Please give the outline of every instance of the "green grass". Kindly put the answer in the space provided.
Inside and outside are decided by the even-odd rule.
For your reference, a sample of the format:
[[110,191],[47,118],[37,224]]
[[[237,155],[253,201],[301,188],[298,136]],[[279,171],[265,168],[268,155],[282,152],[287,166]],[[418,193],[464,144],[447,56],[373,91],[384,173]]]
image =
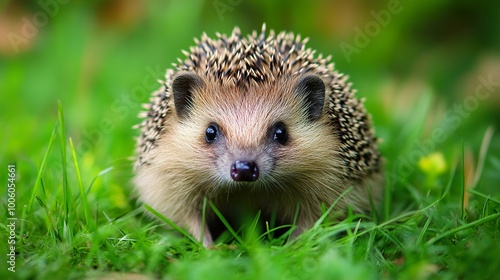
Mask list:
[[[210,1],[149,1],[142,11],[127,20],[105,21],[99,3],[69,3],[42,28],[32,48],[18,54],[0,54],[0,104],[2,136],[0,140],[0,184],[2,208],[0,212],[0,279],[72,279],[128,276],[175,279],[496,279],[500,273],[500,152],[498,87],[467,116],[452,114],[453,123],[445,112],[461,104],[474,92],[478,75],[485,77],[493,73],[500,42],[497,37],[499,24],[487,20],[496,18],[496,9],[487,5],[452,5],[453,1],[430,2],[417,7],[405,2],[405,9],[365,48],[348,63],[338,49],[339,42],[353,42],[352,25],[364,27],[368,19],[363,18],[339,32],[331,7],[316,3],[306,7],[298,1],[289,7],[262,0],[254,4],[247,1],[224,14],[224,20],[220,20]],[[155,210],[138,204],[131,182],[135,131],[130,127],[139,121],[136,115],[158,84],[144,83],[144,78],[161,79],[165,68],[205,30],[210,37],[217,31],[226,33],[238,24],[244,33],[259,28],[263,21],[271,28],[292,30],[311,37],[310,46],[325,54],[332,54],[338,70],[349,74],[372,116],[385,160],[386,190],[383,203],[368,217],[351,214],[341,222],[324,217],[311,229],[292,242],[287,242],[287,236],[275,238],[272,231],[259,233],[253,220],[244,230],[234,229],[222,238],[226,241],[207,250],[181,229],[168,229],[166,218],[151,219],[147,213]],[[16,273],[8,272],[6,264],[9,219],[7,189],[9,164],[16,164]],[[475,25],[472,33],[451,30],[441,21],[443,17],[451,22],[457,17]],[[355,10],[370,19],[370,11],[385,8],[359,5]],[[444,133],[443,141],[428,142],[436,131]],[[33,12],[39,11],[38,4],[28,3],[25,8]],[[424,12],[427,16],[425,24],[421,19]]]
[[[36,178],[32,192],[20,193],[18,207],[24,206],[24,212],[17,236],[18,251],[15,276],[22,279],[71,278],[114,276],[113,272],[177,279],[212,279],[224,277],[243,279],[284,278],[311,279],[376,279],[381,278],[414,279],[457,279],[492,279],[500,270],[500,246],[497,240],[500,233],[500,196],[482,192],[479,187],[469,190],[468,206],[464,206],[464,148],[457,145],[446,171],[433,179],[431,189],[426,190],[415,184],[421,177],[430,176],[418,170],[403,182],[393,182],[385,201],[377,215],[364,218],[351,214],[342,222],[332,222],[324,217],[310,230],[292,242],[286,242],[286,238],[266,239],[267,233],[261,236],[232,231],[234,241],[220,244],[207,250],[181,229],[169,230],[156,221],[144,217],[145,210],[160,215],[149,207],[144,208],[128,201],[126,209],[117,210],[112,197],[99,195],[100,191],[92,188],[100,180],[113,170],[105,170],[96,174],[81,168],[81,160],[76,155],[73,141],[66,133],[63,109],[60,103],[55,128],[46,145],[46,153],[31,176]],[[54,156],[61,162],[60,169],[49,171],[48,159]],[[498,158],[486,155],[479,164],[484,165],[484,172],[493,167],[483,160],[489,158],[498,163]],[[483,151],[488,154],[488,141],[483,141]],[[1,274],[13,276],[4,270]],[[171,223],[162,216],[164,222]],[[388,164],[389,169],[395,164]]]

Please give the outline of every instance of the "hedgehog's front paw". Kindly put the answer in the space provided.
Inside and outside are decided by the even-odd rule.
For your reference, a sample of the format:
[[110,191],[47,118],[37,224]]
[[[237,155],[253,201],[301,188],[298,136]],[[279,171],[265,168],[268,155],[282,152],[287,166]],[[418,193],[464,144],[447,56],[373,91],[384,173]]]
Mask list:
[[207,224],[205,224],[203,228],[202,226],[201,219],[196,218],[198,219],[194,219],[192,223],[188,224],[189,233],[197,240],[201,242],[203,242],[204,247],[208,248],[209,247],[213,245],[213,239]]
[[295,229],[292,233],[290,237],[292,241],[305,232],[305,231],[313,226],[315,222],[315,219],[310,215],[300,215],[297,220]]

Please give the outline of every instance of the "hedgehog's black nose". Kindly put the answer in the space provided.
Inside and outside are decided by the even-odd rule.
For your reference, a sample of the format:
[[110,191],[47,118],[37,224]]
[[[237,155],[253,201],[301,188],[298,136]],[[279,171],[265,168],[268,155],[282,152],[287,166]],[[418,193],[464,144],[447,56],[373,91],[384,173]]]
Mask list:
[[234,181],[253,181],[257,180],[259,176],[259,172],[257,164],[253,161],[245,161],[235,160],[231,166],[231,176]]

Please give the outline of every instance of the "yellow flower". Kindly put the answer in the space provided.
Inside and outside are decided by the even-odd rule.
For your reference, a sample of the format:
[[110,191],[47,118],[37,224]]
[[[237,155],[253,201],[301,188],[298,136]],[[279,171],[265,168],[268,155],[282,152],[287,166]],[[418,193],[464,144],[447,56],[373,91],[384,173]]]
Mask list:
[[444,158],[442,153],[440,152],[434,152],[420,159],[418,164],[420,169],[425,173],[428,175],[433,177],[443,173],[446,169],[447,168],[445,159]]

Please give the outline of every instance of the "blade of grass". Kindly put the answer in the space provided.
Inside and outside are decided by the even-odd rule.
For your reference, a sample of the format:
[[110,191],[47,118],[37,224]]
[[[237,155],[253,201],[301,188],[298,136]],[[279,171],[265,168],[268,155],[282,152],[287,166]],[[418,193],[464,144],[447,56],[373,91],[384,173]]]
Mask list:
[[38,172],[33,189],[31,193],[30,199],[28,205],[28,212],[30,211],[36,195],[39,186],[42,179],[42,174],[43,174],[47,164],[48,156],[49,155],[55,140],[58,127],[58,121],[57,121],[52,131],[52,132],[47,149],[43,157],[40,168],[39,168]]
[[356,221],[358,222],[351,221],[355,224],[354,228],[348,227],[348,229],[346,231],[346,235],[347,239],[345,240],[351,245],[351,249],[354,245],[354,241],[355,242],[357,238],[356,236],[360,229],[361,221],[361,220]]
[[489,146],[490,143],[494,133],[494,129],[493,126],[489,126],[485,133],[484,137],[483,138],[480,150],[480,154],[478,160],[478,165],[475,172],[473,182],[471,186],[469,186],[469,189],[472,189],[477,186],[477,182],[478,183],[482,173],[486,156]]
[[[258,239],[261,239],[265,237],[266,235],[271,241],[274,237],[275,236],[271,234],[274,232],[283,229],[288,229],[292,226],[290,225],[282,225],[275,227],[270,227],[269,223],[266,222],[266,231],[259,236]],[[289,232],[285,233],[286,234]]]
[[359,232],[356,236],[357,237],[369,233],[373,231],[380,230],[385,228],[389,228],[389,225],[393,224],[406,218],[408,218],[426,211],[436,206],[441,200],[444,196],[437,200],[435,201],[423,208],[418,210],[408,211],[403,213],[398,216],[391,219],[383,222],[379,224],[373,224],[372,222],[373,227],[368,227],[363,231]]
[[377,231],[382,235],[388,240],[394,244],[399,248],[401,248],[404,253],[406,246],[404,246],[402,242],[395,236],[391,234],[388,230],[381,228]]
[[428,216],[426,221],[417,239],[415,246],[418,246],[422,241],[429,227],[430,223],[432,219],[432,214],[435,212],[431,212],[429,216]]
[[63,186],[64,207],[65,213],[64,220],[64,224],[68,224],[69,220],[69,209],[70,197],[68,185],[68,169],[66,157],[66,135],[63,109],[61,101],[59,99],[58,104],[58,109],[59,129],[59,133],[61,144],[61,160],[62,164]]
[[465,219],[465,196],[466,192],[465,175],[465,150],[463,141],[462,139],[461,150],[461,154],[462,166],[461,171],[462,173],[460,177],[461,181],[461,187],[460,192],[461,190],[460,198],[461,196],[460,211],[460,215],[461,219]]
[[186,231],[178,226],[160,213],[147,204],[144,204],[145,209],[146,209],[161,220],[174,229],[186,237],[192,242],[200,246],[200,248],[204,248],[202,243],[197,240]]
[[426,243],[428,246],[433,244],[438,241],[446,237],[459,232],[485,223],[491,220],[493,220],[497,218],[500,218],[500,213],[497,213],[477,220],[467,224],[462,225],[447,231],[442,234],[428,240]]
[[471,189],[470,188],[469,193],[479,196],[483,198],[494,202],[498,204],[500,204],[500,199],[495,198],[490,195],[486,195],[477,191],[473,189]]
[[[204,197],[202,207],[202,229],[204,229],[206,224],[206,215],[207,199],[208,198]],[[202,230],[201,232],[200,241],[203,241],[204,239],[205,230]]]
[[364,259],[367,260],[369,256],[370,251],[376,246],[374,246],[376,233],[377,232],[373,231],[369,233],[369,235],[366,248],[365,251],[365,255]]
[[62,227],[64,239],[67,242],[63,244],[68,248],[71,248],[72,240],[73,237],[72,232],[72,228],[70,225],[70,210],[71,196],[69,187],[68,182],[68,174],[66,134],[64,116],[62,103],[59,99],[58,104],[59,133],[61,145],[62,178],[64,180],[62,181],[63,191],[64,219],[62,221]]
[[95,225],[91,215],[87,200],[87,195],[86,197],[85,192],[82,181],[81,174],[76,156],[76,154],[71,136],[69,139],[70,148],[75,167],[76,174],[77,176],[78,186],[80,191],[80,195],[83,207],[84,214],[86,222],[86,224],[89,228],[91,232],[95,231]]
[[453,177],[454,178],[458,168],[458,161],[456,160],[454,160],[453,167],[450,169],[451,171],[449,178],[448,183],[440,197],[438,201],[438,202],[444,199],[449,193],[451,189],[453,181]]
[[86,195],[88,195],[92,187],[97,179],[101,176],[105,174],[114,169],[114,167],[110,167],[103,170],[96,175],[91,182],[89,186],[85,192]]
[[353,187],[351,186],[340,194],[339,196],[329,207],[321,216],[315,223],[313,227],[316,228],[321,225],[326,218],[333,209],[336,204],[345,196],[346,196],[348,192],[352,191]]
[[286,240],[286,243],[290,244],[290,239],[291,241],[293,231],[297,230],[297,222],[300,210],[300,205],[298,204],[295,211],[294,216],[290,229],[284,234],[288,236]]
[[111,225],[117,229],[123,236],[127,236],[127,233],[123,230],[117,225],[116,221],[122,217],[113,218],[109,217],[106,212],[102,211],[104,212],[102,212],[104,216],[109,223]]
[[239,243],[243,245],[244,244],[242,239],[241,238],[234,230],[229,223],[224,217],[222,214],[213,203],[209,201],[210,206],[214,212],[231,234],[238,242]]
[[53,241],[54,245],[57,244],[56,239],[60,241],[61,241],[61,238],[56,226],[53,222],[50,215],[50,211],[43,200],[38,196],[36,194],[35,197],[36,199],[40,205],[45,211],[46,216],[45,217],[45,221],[47,229],[47,232],[53,237]]
[[259,210],[253,220],[250,224],[248,230],[245,235],[246,239],[246,240],[250,240],[250,238],[257,236],[256,231],[261,214],[261,211]]
[[[20,227],[19,236],[21,240],[23,239],[23,235],[25,231],[25,226],[27,211],[28,208],[27,205],[23,205],[23,208],[21,218],[21,223]],[[19,246],[18,246],[20,255],[21,254],[23,254],[23,248],[24,242],[19,242]]]
[[41,178],[40,183],[41,188],[42,190],[43,198],[46,199],[47,199],[46,191],[44,182],[43,178]]

